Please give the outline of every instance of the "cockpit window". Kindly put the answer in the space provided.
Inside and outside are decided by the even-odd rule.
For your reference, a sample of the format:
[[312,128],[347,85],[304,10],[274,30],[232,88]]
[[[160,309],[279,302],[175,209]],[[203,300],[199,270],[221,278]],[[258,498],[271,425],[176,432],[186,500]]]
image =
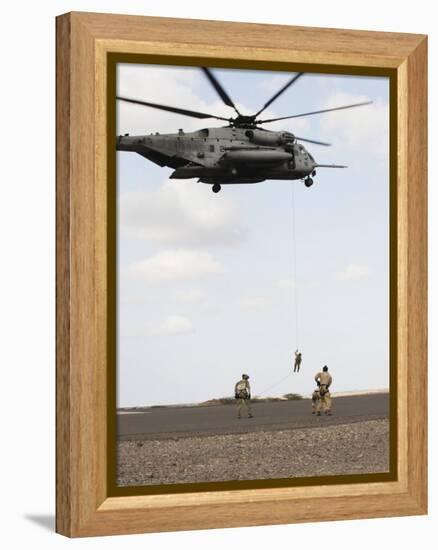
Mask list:
[[204,138],[208,137],[209,135],[209,130],[207,129],[202,129],[198,131],[198,135]]

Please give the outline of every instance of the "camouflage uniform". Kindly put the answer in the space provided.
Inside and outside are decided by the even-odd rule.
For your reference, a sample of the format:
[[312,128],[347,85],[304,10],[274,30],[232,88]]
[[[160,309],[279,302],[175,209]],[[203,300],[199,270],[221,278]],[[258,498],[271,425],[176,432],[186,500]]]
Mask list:
[[329,388],[332,383],[332,378],[328,371],[318,372],[315,376],[315,380],[318,384],[319,388],[319,400],[316,407],[316,411],[319,416],[321,413],[322,408],[326,414],[331,414],[331,407],[332,403]]
[[314,414],[317,412],[317,408],[320,397],[319,390],[319,388],[318,388],[314,390],[312,396],[312,414]]
[[242,376],[242,379],[237,382],[235,386],[235,394],[237,409],[237,417],[240,418],[241,414],[242,405],[245,405],[247,409],[248,417],[249,418],[253,417],[250,403],[251,393],[250,385],[248,379]]
[[301,363],[302,361],[302,355],[297,349],[295,352],[295,357],[294,372],[299,372]]

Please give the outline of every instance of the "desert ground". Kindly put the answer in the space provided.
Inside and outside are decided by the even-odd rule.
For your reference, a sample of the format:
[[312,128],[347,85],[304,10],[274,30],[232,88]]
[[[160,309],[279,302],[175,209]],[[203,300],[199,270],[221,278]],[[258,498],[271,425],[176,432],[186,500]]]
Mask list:
[[236,419],[236,407],[230,403],[206,406],[155,407],[119,410],[117,422],[117,486],[172,484],[238,480],[291,478],[389,472],[389,393],[374,394],[334,398],[333,403],[333,416],[312,416],[310,399],[253,403],[254,418],[247,418],[244,409],[241,420]]

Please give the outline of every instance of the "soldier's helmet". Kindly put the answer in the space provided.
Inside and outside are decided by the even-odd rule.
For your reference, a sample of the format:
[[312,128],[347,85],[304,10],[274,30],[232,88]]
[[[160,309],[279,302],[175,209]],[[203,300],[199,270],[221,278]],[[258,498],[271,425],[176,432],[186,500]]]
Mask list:
[[328,371],[328,367],[326,366],[324,366],[323,369],[324,372],[327,372]]
[[242,379],[249,379],[249,375],[245,374],[242,374]]

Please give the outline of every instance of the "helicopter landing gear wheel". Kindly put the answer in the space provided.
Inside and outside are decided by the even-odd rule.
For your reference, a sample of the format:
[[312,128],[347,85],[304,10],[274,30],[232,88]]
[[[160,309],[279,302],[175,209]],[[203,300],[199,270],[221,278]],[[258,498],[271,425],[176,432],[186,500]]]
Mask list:
[[221,189],[221,185],[219,184],[215,184],[212,186],[212,190],[214,193],[218,193]]
[[313,184],[314,183],[312,178],[308,177],[304,180],[304,181],[305,186],[307,187],[311,187]]

